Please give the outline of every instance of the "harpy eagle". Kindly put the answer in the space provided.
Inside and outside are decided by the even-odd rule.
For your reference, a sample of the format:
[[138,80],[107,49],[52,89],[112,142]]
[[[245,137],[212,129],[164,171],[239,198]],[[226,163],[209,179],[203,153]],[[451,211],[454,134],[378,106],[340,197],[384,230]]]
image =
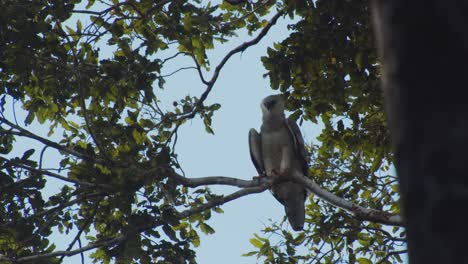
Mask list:
[[298,183],[287,180],[292,175],[302,175],[306,177],[308,169],[308,160],[302,135],[298,126],[295,121],[285,118],[284,109],[284,99],[282,95],[270,95],[262,100],[261,107],[263,115],[261,129],[259,134],[253,127],[249,132],[249,148],[252,161],[259,174],[269,177],[278,177],[271,189],[273,195],[280,203],[284,205],[286,214],[290,224],[295,231],[299,231],[303,229],[305,218],[305,200],[307,195],[307,191],[305,187]]

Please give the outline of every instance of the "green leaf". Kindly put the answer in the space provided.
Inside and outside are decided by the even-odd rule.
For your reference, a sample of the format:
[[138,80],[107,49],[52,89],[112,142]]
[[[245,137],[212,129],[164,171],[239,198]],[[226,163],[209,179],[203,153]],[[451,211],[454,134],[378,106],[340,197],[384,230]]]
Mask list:
[[294,239],[293,244],[295,245],[299,245],[304,242],[305,238],[306,238],[304,233],[301,233]]
[[258,251],[252,251],[248,252],[241,255],[247,257],[249,256],[252,256],[258,254]]
[[88,0],[88,3],[85,8],[88,9],[92,6],[94,5],[95,1],[96,0]]
[[134,129],[132,132],[132,136],[137,144],[142,144],[145,138],[142,133],[138,132],[137,129]]
[[35,151],[35,149],[30,149],[25,152],[24,153],[21,159],[24,160],[28,160],[30,156],[31,157]]
[[367,190],[365,190],[361,193],[360,197],[361,195],[361,198],[366,199],[370,199],[371,197],[371,192]]
[[359,264],[372,264],[371,260],[370,260],[366,258],[358,258],[357,261]]
[[24,122],[25,125],[27,125],[31,124],[34,119],[35,115],[34,112],[30,111],[27,116]]
[[163,225],[162,228],[165,234],[172,240],[176,242],[178,241],[178,240],[174,231],[169,225]]
[[82,23],[78,18],[77,23],[78,34],[79,33],[81,33],[83,28]]
[[255,238],[252,238],[249,240],[252,245],[258,248],[262,248],[263,244],[261,241]]
[[214,135],[214,132],[211,126],[209,125],[205,125],[205,129],[207,133]]
[[200,228],[202,232],[208,235],[209,234],[211,234],[215,233],[215,230],[207,224],[205,223],[200,223]]
[[296,122],[303,113],[302,110],[298,110],[296,111],[288,117],[288,119],[293,121]]
[[363,60],[363,56],[362,52],[360,52],[356,54],[355,60],[356,66],[357,66],[359,71],[363,70],[362,69]]
[[213,208],[214,211],[221,214],[225,212],[219,207],[215,207],[217,208]]

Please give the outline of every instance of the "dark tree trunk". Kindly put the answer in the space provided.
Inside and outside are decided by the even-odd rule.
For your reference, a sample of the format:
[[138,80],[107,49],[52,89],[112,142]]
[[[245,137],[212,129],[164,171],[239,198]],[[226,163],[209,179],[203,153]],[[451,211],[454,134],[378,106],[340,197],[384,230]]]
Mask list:
[[410,263],[468,263],[467,241],[468,237],[468,221],[465,217],[465,211],[468,207],[468,11],[467,1],[431,0],[418,1],[396,0],[375,0],[373,6],[374,24],[379,43],[379,50],[383,65],[383,79],[387,108],[387,114],[395,152],[397,173],[399,175],[403,214],[407,230]]

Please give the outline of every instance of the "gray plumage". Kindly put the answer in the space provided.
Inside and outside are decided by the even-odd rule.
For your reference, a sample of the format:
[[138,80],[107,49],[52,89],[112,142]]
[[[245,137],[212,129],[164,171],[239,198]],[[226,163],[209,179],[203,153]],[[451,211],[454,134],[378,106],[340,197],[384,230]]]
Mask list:
[[260,134],[253,127],[249,132],[249,145],[251,158],[259,174],[269,177],[279,177],[278,182],[273,185],[271,189],[272,193],[277,200],[284,205],[286,214],[291,225],[294,230],[298,231],[303,229],[305,218],[305,200],[307,193],[306,189],[302,185],[288,180],[289,176],[294,174],[307,175],[308,165],[308,161],[302,136],[299,128],[295,122],[285,118],[284,109],[284,100],[282,95],[271,95],[262,100],[261,106],[263,118]]

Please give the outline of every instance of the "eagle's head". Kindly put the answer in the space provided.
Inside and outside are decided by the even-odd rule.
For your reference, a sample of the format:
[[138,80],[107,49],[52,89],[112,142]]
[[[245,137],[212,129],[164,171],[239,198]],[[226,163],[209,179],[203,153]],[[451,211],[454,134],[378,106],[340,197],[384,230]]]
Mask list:
[[282,94],[279,94],[275,95],[271,95],[266,97],[262,100],[261,107],[264,116],[268,116],[273,115],[275,116],[280,115],[284,115],[285,104],[283,95]]

